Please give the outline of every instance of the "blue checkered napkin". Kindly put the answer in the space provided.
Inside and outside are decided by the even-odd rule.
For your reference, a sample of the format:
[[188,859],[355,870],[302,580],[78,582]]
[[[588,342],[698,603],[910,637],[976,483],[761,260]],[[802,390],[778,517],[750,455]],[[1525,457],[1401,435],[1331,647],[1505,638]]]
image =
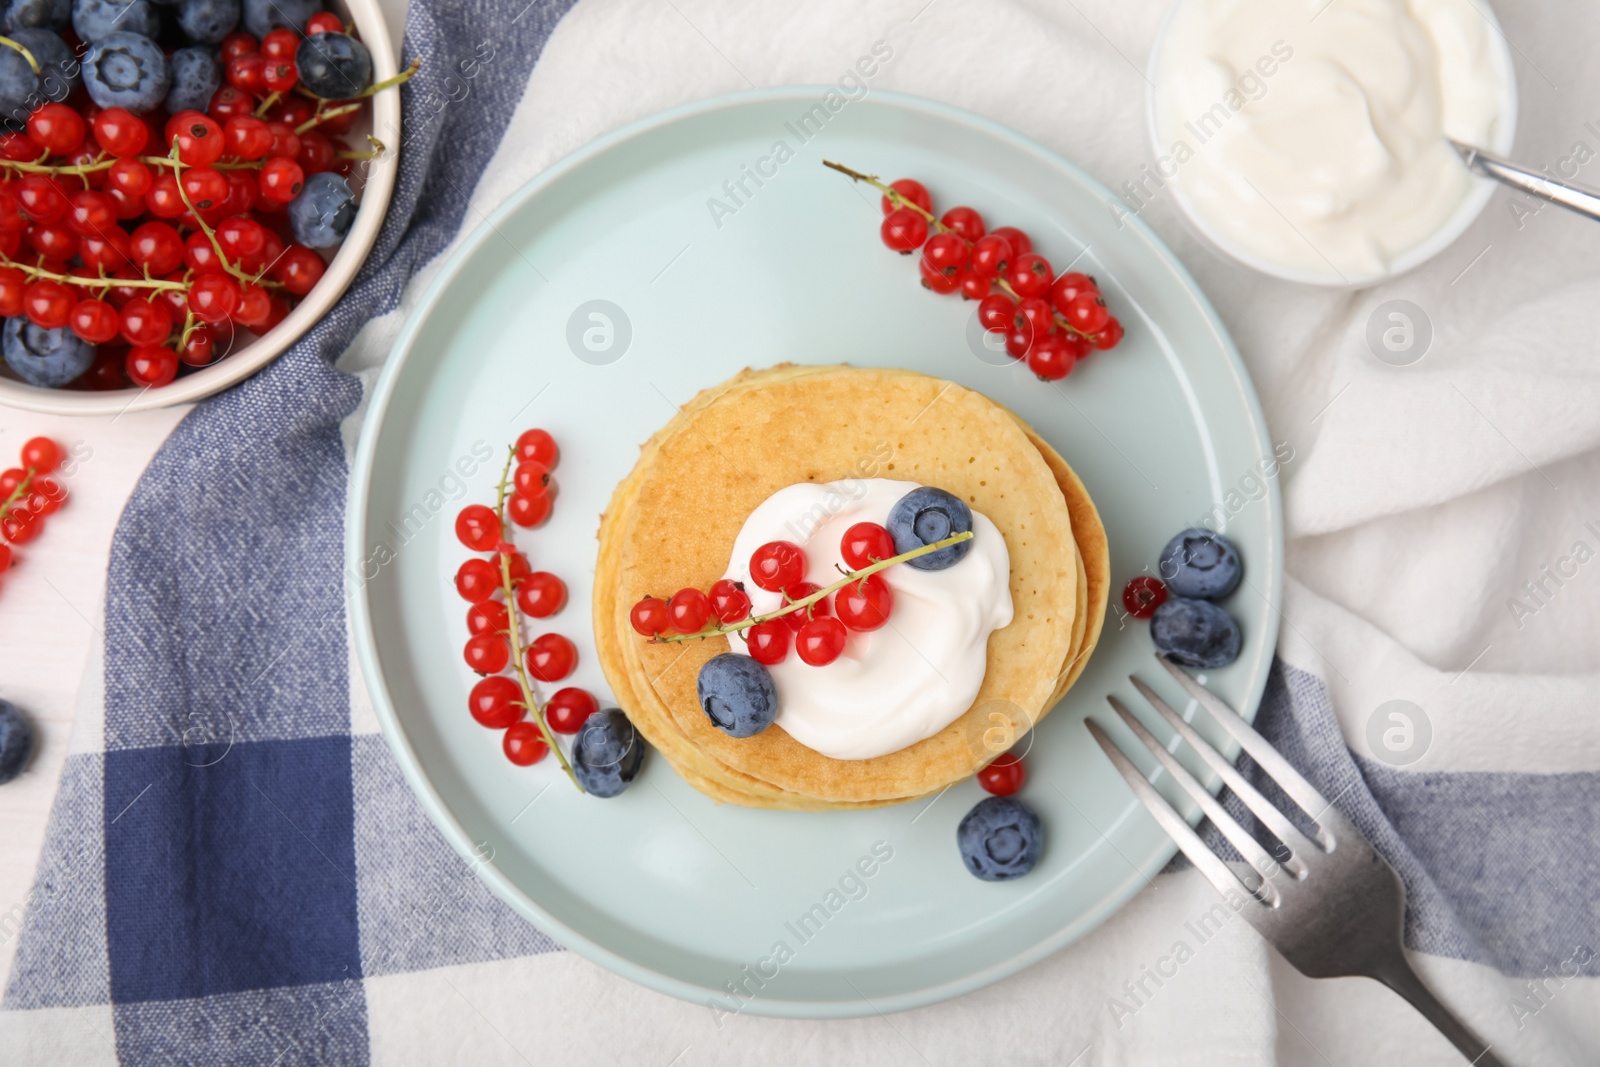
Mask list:
[[[339,423],[360,401],[360,385],[330,366],[368,320],[394,308],[408,279],[468,225],[468,197],[498,145],[540,50],[571,0],[515,7],[479,0],[416,0],[409,9],[405,53],[423,59],[421,74],[402,90],[404,129],[398,188],[376,247],[351,290],[311,332],[260,376],[199,406],[175,430],[138,485],[119,524],[110,562],[105,629],[103,742],[68,758],[4,1004],[8,1012],[109,1005],[107,1043],[125,1063],[350,1063],[368,1058],[364,976],[551,950],[556,947],[487,894],[427,823],[378,737],[352,734],[341,559],[346,472]],[[459,89],[463,62],[474,72],[465,99]]]

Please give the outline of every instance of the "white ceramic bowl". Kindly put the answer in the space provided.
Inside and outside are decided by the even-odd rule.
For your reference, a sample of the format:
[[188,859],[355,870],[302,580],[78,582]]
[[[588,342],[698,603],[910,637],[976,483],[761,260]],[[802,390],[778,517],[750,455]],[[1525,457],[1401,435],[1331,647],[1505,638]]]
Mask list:
[[[245,380],[280,355],[326,313],[348,288],[375,242],[389,204],[396,178],[400,137],[399,90],[389,89],[370,97],[372,105],[345,136],[354,148],[363,144],[369,132],[382,139],[388,150],[368,164],[358,212],[350,231],[316,286],[267,334],[238,345],[226,356],[161,388],[88,391],[37,388],[20,381],[0,362],[0,404],[52,414],[101,415],[158,408],[199,400]],[[378,0],[332,0],[327,6],[350,22],[372,55],[375,82],[397,74],[397,58]]]
[[[1301,270],[1272,261],[1244,247],[1217,230],[1195,206],[1178,180],[1167,183],[1188,222],[1208,244],[1220,253],[1262,273],[1285,280],[1335,289],[1361,289],[1413,270],[1451,245],[1473,224],[1495,191],[1496,182],[1475,176],[1473,188],[1457,208],[1431,236],[1396,257],[1386,272],[1349,278]],[[1479,9],[1493,31],[1489,36],[1495,64],[1501,70],[1507,90],[1493,144],[1478,146],[1501,156],[1511,153],[1517,120],[1517,91],[1510,47],[1487,0],[1467,0]],[[1205,0],[1174,0],[1159,32],[1147,67],[1146,119],[1148,136],[1157,159],[1167,151],[1157,123],[1156,77],[1166,39],[1177,14],[1185,5]]]

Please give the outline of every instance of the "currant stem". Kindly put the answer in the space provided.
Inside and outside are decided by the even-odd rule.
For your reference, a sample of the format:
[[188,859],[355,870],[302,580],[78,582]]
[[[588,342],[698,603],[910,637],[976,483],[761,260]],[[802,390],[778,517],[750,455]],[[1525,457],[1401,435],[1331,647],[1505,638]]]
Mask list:
[[38,75],[41,69],[39,63],[31,52],[19,42],[4,36],[0,36],[0,45],[14,49],[21,54],[28,63],[34,74]]
[[[898,206],[908,208],[923,217],[937,233],[951,233],[955,232],[934,215],[873,175],[867,175],[835,162],[823,160],[824,165],[848,176],[857,181],[864,181],[876,188]],[[1060,314],[1052,311],[1055,321],[1066,331],[1085,340],[1091,340],[1092,336],[1074,327]],[[1005,279],[997,277],[993,280],[1000,288],[1014,299],[1020,301],[1021,297]],[[969,250],[974,242],[967,241]]]
[[0,519],[7,517],[18,500],[24,498],[30,487],[37,470],[30,465],[23,479],[0,506]]
[[944,539],[874,563],[855,571],[846,572],[845,577],[798,600],[794,600],[776,610],[729,624],[721,624],[690,634],[657,635],[654,640],[664,643],[698,639],[740,631],[760,623],[773,620],[806,608],[853,582],[860,581],[893,565],[910,560],[971,539],[975,535],[970,531],[965,531]]
[[52,280],[65,284],[104,289],[123,287],[157,289],[187,289],[186,283],[149,278],[135,279],[123,279],[104,277],[91,278],[52,272],[39,267],[14,261],[0,253],[0,266],[8,266],[21,270],[31,278]]
[[308,132],[324,122],[358,110],[362,105],[357,101],[337,107],[324,109],[319,106],[319,110],[309,119],[295,128],[294,132],[298,135]]
[[[511,647],[511,658],[526,707],[530,710],[548,748],[557,758],[563,770],[581,794],[586,792],[577,778],[548,725],[544,707],[537,700],[523,663],[523,649],[520,636],[521,612],[516,602],[514,585],[511,578],[509,553],[499,553],[502,586],[511,622],[507,634]],[[508,541],[511,533],[505,515],[505,507],[516,450],[511,446],[498,487],[496,512],[501,528],[501,541]]]
[[254,113],[254,117],[264,117],[269,109],[282,99],[282,91],[272,91],[262,99]]

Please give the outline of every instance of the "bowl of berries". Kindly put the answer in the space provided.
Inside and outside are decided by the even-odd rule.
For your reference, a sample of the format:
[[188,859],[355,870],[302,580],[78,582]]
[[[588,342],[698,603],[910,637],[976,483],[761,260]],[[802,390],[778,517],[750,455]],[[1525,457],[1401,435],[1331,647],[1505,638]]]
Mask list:
[[417,67],[400,71],[377,0],[254,0],[8,0],[0,16],[0,226],[0,404],[60,414],[116,413],[195,401],[247,378],[278,356],[325,314],[348,287],[376,239],[395,183],[400,116],[397,88]]

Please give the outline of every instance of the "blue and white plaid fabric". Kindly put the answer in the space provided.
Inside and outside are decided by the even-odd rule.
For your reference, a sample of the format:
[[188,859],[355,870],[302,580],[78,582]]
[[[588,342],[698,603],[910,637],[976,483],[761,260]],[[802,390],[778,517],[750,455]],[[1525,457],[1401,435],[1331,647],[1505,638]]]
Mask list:
[[[346,471],[340,424],[361,402],[360,384],[331,365],[368,321],[396,307],[406,281],[473,223],[467,208],[567,0],[505,8],[482,0],[414,0],[404,50],[425,65],[403,92],[405,133],[398,190],[372,259],[335,311],[262,375],[197,407],[173,433],[132,496],[117,533],[110,565],[103,668],[91,674],[0,1015],[37,1018],[37,1025],[1,1027],[0,1062],[276,1065],[439,1061],[454,1054],[455,1033],[438,1045],[397,1051],[394,1036],[372,1026],[386,980],[559,951],[559,947],[494,899],[428,823],[372,726],[357,730],[344,610],[341,550]],[[1263,731],[1369,834],[1408,883],[1407,943],[1446,967],[1463,960],[1494,968],[1468,1016],[1493,1033],[1515,1035],[1554,1003],[1525,1062],[1591,1063],[1600,1039],[1563,1006],[1593,1002],[1564,984],[1600,974],[1600,774],[1404,770],[1352,755],[1322,680],[1279,662],[1257,720]],[[1010,1062],[1071,1062],[1089,1034],[1099,1050],[1083,1062],[1142,1062],[1109,1007],[1137,952],[1100,934],[997,989],[898,1019],[884,1046],[882,1019],[816,1025],[738,1019],[733,1036],[712,1035],[704,1008],[667,1001],[609,979],[564,991],[622,1007],[593,1025],[569,1013],[551,1045],[610,1062],[630,1049],[644,1062],[699,1062],[711,1040],[725,1062],[909,1061],[911,1048],[973,1063],[1002,1039],[980,1019],[1007,1021],[1029,1045]],[[1285,1045],[1271,1005],[1243,1022],[1219,1012],[1168,1044],[1206,1050],[1209,1031],[1238,1035],[1236,1063],[1273,1062]],[[621,45],[654,56],[637,34],[684,32],[677,9],[615,3],[593,13]],[[489,36],[495,61],[477,65],[470,98],[455,104],[445,77]],[[1141,923],[1153,945],[1167,929],[1137,902],[1111,922],[1122,938]],[[424,1006],[388,1001],[386,1026]],[[1007,998],[1040,1006],[1027,1030]],[[1099,40],[1086,34],[1074,54],[1098,56]],[[933,92],[939,84],[908,73],[908,89]],[[685,85],[700,59],[672,60]],[[679,84],[648,98],[650,108],[672,102]],[[50,1039],[68,1021],[92,1034]],[[583,983],[589,973],[566,969],[553,982]],[[1107,53],[1100,76],[1114,80],[1120,60]],[[805,73],[820,78],[834,61],[819,57]],[[504,1059],[533,1062],[507,1038]],[[1323,1062],[1300,1048],[1283,1062]],[[476,1027],[464,1006],[452,1026]]]

